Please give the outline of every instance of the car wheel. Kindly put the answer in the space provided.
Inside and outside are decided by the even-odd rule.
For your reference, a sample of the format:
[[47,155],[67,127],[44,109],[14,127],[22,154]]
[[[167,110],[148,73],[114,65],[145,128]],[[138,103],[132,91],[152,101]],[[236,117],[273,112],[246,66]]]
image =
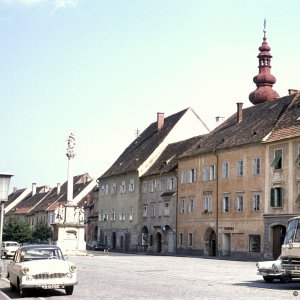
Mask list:
[[289,276],[281,276],[280,279],[281,282],[284,283],[288,283],[292,281],[292,278]]
[[19,289],[20,296],[23,297],[21,298],[27,297],[28,293],[28,290],[23,288],[24,289]]
[[66,295],[72,295],[73,294],[74,286],[66,286],[65,289]]
[[267,276],[263,276],[264,281],[268,283],[269,283],[273,282],[274,278]]

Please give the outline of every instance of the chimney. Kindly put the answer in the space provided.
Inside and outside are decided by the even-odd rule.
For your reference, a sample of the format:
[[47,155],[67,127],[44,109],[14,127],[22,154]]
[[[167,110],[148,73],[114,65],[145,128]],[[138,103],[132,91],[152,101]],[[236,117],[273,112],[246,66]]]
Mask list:
[[13,187],[13,193],[14,193],[18,190],[17,187]]
[[241,122],[243,118],[243,108],[242,110],[243,103],[239,102],[237,104],[237,122]]
[[288,91],[289,95],[293,95],[299,92],[300,92],[299,90],[295,89],[289,89]]
[[33,197],[36,193],[36,183],[32,183],[32,195]]
[[225,118],[226,117],[222,117],[218,116],[217,118],[216,116],[216,125],[219,126],[222,122],[223,124],[223,122]]
[[61,190],[61,184],[59,183],[57,183],[57,195],[59,195]]
[[162,113],[158,112],[157,115],[157,129],[158,131],[163,127],[164,123],[164,113]]

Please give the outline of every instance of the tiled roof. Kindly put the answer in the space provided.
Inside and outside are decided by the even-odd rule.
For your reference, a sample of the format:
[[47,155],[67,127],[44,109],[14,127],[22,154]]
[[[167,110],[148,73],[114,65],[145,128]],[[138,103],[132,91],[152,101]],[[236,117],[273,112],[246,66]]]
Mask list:
[[300,136],[300,93],[296,93],[292,101],[284,113],[278,121],[274,129],[271,134],[270,134],[266,140],[266,142],[271,142],[294,137]]
[[243,109],[243,114],[242,121],[237,122],[237,114],[235,113],[210,133],[206,135],[196,143],[194,147],[184,153],[181,157],[187,157],[203,153],[207,153],[232,147],[253,143],[262,142],[265,137],[274,129],[279,121],[288,125],[286,118],[281,117],[287,113],[287,108],[296,95],[291,95],[273,101],[267,102]]
[[18,190],[10,194],[9,194],[8,199],[9,200],[5,202],[5,207],[7,206],[17,199],[26,189],[18,189]]
[[202,138],[203,138],[203,135],[199,136],[197,136],[186,140],[170,144],[169,144],[156,161],[150,168],[143,176],[147,176],[169,172],[176,168],[178,163],[178,157],[193,146]]
[[157,121],[148,126],[148,128],[143,131],[141,135],[132,142],[115,162],[100,178],[103,178],[128,172],[132,171],[137,170],[154,151],[166,137],[171,130],[176,124],[188,109],[185,109],[164,119],[164,123],[163,127],[159,130],[157,130]]

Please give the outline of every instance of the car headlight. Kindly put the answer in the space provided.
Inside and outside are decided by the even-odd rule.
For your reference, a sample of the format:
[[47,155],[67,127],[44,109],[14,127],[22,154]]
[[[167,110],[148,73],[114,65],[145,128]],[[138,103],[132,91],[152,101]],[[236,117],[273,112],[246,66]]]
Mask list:
[[23,267],[22,270],[23,273],[26,274],[29,272],[29,268],[27,267]]
[[66,277],[68,278],[72,278],[72,273],[68,272],[67,274],[66,272]]
[[69,268],[72,273],[74,273],[76,271],[77,267],[76,265],[70,265],[70,268]]

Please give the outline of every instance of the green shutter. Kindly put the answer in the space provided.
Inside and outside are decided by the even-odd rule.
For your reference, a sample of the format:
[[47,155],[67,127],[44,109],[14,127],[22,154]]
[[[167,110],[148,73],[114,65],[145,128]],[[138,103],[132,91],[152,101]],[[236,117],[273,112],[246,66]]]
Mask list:
[[276,167],[281,158],[281,156],[275,156],[274,160],[273,160],[271,165],[272,167]]
[[272,188],[271,191],[271,207],[274,207],[275,205],[275,189]]

